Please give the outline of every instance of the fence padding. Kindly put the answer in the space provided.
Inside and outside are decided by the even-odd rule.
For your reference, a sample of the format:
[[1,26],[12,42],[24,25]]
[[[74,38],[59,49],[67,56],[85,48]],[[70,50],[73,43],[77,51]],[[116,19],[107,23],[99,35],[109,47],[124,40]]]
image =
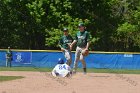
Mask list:
[[[118,53],[93,53],[95,52],[91,53],[86,57],[85,56],[85,60],[87,64],[87,68],[102,68],[119,69],[140,69],[140,54],[136,54]],[[54,67],[57,63],[58,58],[63,58],[65,61],[65,58],[61,52],[42,52],[36,51],[38,52],[26,51],[12,51],[13,55],[12,66],[21,66],[38,67]],[[0,66],[5,66],[6,59],[5,56],[6,51],[0,51]],[[78,67],[82,67],[82,65],[80,61],[78,64]],[[74,62],[74,53],[72,53],[72,59]],[[70,65],[73,66],[73,65],[74,64]]]

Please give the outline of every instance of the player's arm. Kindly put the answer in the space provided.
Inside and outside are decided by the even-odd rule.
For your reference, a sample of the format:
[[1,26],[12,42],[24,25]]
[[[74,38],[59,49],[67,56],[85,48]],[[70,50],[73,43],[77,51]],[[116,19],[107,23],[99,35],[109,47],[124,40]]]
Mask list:
[[72,43],[74,41],[73,37],[71,36]]
[[63,44],[62,37],[59,41],[59,46],[63,52],[64,51],[66,50],[62,47]]
[[52,74],[55,78],[56,77],[55,70],[53,68],[52,73]]
[[91,37],[90,33],[87,33],[87,44],[85,50],[88,50],[90,45]]
[[71,43],[70,48],[72,51],[72,47],[76,44],[77,40],[75,40]]
[[56,73],[56,65],[52,71],[52,74],[55,78],[57,76]]
[[59,41],[59,47],[62,48],[62,43],[63,45],[62,39],[62,37]]
[[70,39],[69,37],[70,42],[66,44],[70,45],[69,46],[70,48],[70,46],[73,41],[73,39],[71,35],[69,35]]
[[88,50],[90,45],[90,40],[88,43],[87,41],[86,49],[84,50]]
[[68,71],[71,71],[72,70],[70,66],[68,66]]
[[76,35],[73,41],[70,46],[71,51],[72,49],[72,47],[76,44],[78,39],[77,36],[78,35]]
[[8,53],[5,54],[6,58],[9,58]]
[[7,57],[7,52],[5,55],[6,59]]

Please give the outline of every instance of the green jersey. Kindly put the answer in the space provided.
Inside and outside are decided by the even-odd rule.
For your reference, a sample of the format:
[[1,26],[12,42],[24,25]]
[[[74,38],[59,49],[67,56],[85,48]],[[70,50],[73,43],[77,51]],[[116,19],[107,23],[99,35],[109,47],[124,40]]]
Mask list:
[[70,44],[73,42],[73,39],[71,35],[65,36],[66,35],[62,36],[59,42],[60,46],[61,47],[65,49],[69,49],[70,48],[69,45]]
[[9,49],[6,53],[7,58],[11,59],[12,55],[12,53]]
[[76,35],[75,39],[77,42],[77,46],[83,48],[85,48],[87,44],[88,41],[89,43],[91,36],[89,33],[90,32],[84,31],[82,32],[78,31]]

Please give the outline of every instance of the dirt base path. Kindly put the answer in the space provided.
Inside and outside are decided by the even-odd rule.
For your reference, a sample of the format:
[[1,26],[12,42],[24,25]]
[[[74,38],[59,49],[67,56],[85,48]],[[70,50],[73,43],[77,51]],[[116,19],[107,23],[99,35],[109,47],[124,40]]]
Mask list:
[[52,77],[50,73],[46,72],[26,72],[20,71],[22,72],[16,71],[0,71],[0,76],[23,76],[26,78],[16,80],[1,82],[0,83],[0,93],[140,93],[140,75],[124,74],[115,74],[97,73],[89,73],[85,75],[82,73],[78,73],[70,78],[56,78]]

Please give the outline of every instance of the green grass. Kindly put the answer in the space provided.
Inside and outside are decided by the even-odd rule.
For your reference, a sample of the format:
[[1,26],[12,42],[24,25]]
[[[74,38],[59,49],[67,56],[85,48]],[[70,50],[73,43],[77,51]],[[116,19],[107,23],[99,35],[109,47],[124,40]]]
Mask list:
[[0,82],[13,80],[18,79],[25,78],[21,76],[0,76]]
[[110,73],[123,74],[140,74],[140,70],[136,70],[124,69],[88,69],[88,72],[101,73]]
[[0,71],[37,71],[44,72],[48,72],[52,71],[52,68],[46,68],[32,67],[10,67],[12,68],[8,67],[0,67]]
[[[122,69],[99,69],[91,68],[86,70],[88,71],[86,72],[95,73],[111,73],[126,74],[140,74],[140,70],[136,70]],[[52,68],[44,68],[30,67],[11,67],[13,68],[0,67],[0,71],[35,71],[44,72],[48,72],[52,71]],[[78,69],[79,72],[82,72],[82,69]]]

